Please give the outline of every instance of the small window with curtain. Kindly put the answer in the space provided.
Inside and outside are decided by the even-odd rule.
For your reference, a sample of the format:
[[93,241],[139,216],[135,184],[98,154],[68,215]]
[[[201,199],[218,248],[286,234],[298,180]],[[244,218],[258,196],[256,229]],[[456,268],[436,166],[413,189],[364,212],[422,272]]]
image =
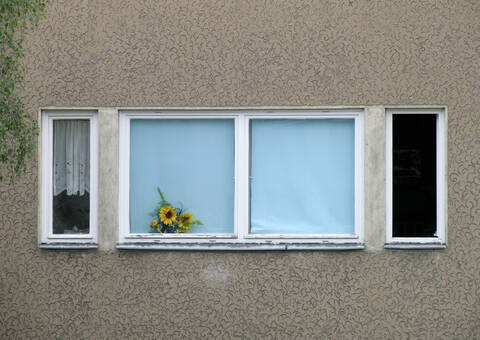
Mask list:
[[42,244],[46,247],[62,247],[79,245],[84,247],[95,246],[97,234],[96,225],[97,181],[97,118],[95,112],[72,112],[46,111],[42,114],[42,220]]
[[336,110],[326,111],[304,110],[204,110],[138,111],[119,111],[119,221],[120,227],[118,249],[197,249],[201,250],[258,249],[274,250],[331,248],[336,249],[363,249],[363,110]]

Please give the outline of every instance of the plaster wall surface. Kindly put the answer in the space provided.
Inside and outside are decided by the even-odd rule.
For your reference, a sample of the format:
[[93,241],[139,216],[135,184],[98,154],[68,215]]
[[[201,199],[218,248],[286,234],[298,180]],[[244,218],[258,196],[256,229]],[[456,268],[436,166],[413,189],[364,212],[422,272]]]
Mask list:
[[[170,252],[105,250],[57,251],[37,248],[38,176],[37,158],[32,160],[26,173],[14,185],[0,184],[0,339],[198,338],[351,338],[374,339],[401,338],[442,339],[480,337],[480,90],[480,1],[467,1],[271,1],[161,1],[81,0],[50,2],[38,28],[26,37],[24,62],[26,71],[22,92],[27,111],[36,119],[39,107],[253,106],[420,105],[447,105],[448,111],[448,248],[444,250],[383,250],[378,234],[384,235],[381,210],[382,188],[373,188],[366,193],[380,198],[368,201],[366,213],[373,225],[366,227],[367,250],[344,252]],[[99,196],[101,207],[116,206],[116,181],[109,177],[109,169],[100,167],[100,185],[111,189],[112,195]],[[99,218],[99,239],[116,230],[116,215],[104,209]],[[373,108],[366,143],[383,136],[381,114]],[[100,134],[100,146],[117,144],[116,125]],[[366,147],[367,169],[378,165],[380,176],[384,176],[384,167]],[[111,110],[99,110],[99,123],[116,124]],[[114,164],[116,155],[100,155]]]

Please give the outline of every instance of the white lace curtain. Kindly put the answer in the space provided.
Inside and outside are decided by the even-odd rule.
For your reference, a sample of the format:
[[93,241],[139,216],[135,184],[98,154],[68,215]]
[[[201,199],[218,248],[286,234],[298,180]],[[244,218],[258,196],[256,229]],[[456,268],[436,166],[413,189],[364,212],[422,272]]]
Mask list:
[[90,172],[90,166],[89,162],[90,156],[90,129],[88,120],[54,120],[54,149],[53,153],[54,161],[54,195],[57,195],[66,189],[67,195],[84,195],[85,191],[89,192]]

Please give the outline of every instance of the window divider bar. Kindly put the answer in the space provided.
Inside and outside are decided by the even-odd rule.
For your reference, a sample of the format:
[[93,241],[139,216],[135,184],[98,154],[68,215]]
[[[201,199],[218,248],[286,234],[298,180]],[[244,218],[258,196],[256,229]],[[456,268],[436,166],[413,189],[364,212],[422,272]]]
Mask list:
[[385,150],[386,158],[386,235],[387,243],[392,243],[393,215],[393,173],[392,175],[393,167],[393,139],[392,114],[387,111],[386,114],[386,152]]
[[437,140],[436,152],[437,154],[436,164],[437,170],[436,184],[437,194],[437,229],[438,237],[442,242],[446,243],[446,219],[448,215],[447,210],[447,191],[446,189],[448,185],[446,175],[447,171],[446,142],[447,136],[446,125],[447,113],[445,109],[444,111],[437,114],[436,134]]
[[119,114],[119,170],[119,186],[118,195],[119,209],[118,213],[119,225],[119,241],[120,243],[125,241],[125,237],[130,233],[129,202],[129,169],[130,147],[130,132],[129,127],[130,123],[130,119],[127,115]]
[[354,173],[354,216],[355,234],[363,244],[364,239],[364,199],[365,195],[364,190],[364,139],[364,118],[365,112],[362,114],[355,115],[355,139],[354,168],[355,166]]
[[236,138],[236,149],[238,152],[238,157],[236,157],[237,162],[235,171],[238,171],[238,175],[235,186],[236,192],[236,197],[238,200],[238,205],[236,210],[237,216],[237,234],[239,240],[243,240],[248,235],[249,223],[249,189],[247,183],[248,183],[249,169],[249,134],[248,127],[249,123],[248,118],[243,115],[238,115],[236,119],[238,122],[238,128]]

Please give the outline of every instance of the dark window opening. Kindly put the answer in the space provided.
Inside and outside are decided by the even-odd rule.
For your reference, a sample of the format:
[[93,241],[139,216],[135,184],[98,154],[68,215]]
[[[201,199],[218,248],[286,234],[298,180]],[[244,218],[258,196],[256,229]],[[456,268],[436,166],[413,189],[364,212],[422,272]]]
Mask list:
[[65,190],[53,198],[53,234],[89,234],[89,218],[90,204],[89,193],[85,191],[84,195],[67,195],[67,191]]
[[428,114],[393,114],[393,121],[393,237],[436,237],[437,212],[436,198],[437,194],[436,185],[436,115]]

